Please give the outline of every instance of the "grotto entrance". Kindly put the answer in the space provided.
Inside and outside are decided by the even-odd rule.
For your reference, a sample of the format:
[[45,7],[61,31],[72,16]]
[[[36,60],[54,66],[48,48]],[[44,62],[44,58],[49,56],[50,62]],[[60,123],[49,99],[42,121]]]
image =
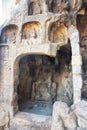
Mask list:
[[[19,67],[18,78],[18,82],[17,80],[17,76],[15,76],[15,89],[17,92],[17,96],[15,104],[14,108],[16,112],[16,107],[18,102],[18,106],[19,111],[20,111],[37,114],[42,115],[52,115],[52,111],[53,103],[56,101],[61,101],[65,102],[69,105],[71,105],[73,101],[73,87],[72,82],[71,63],[71,51],[70,46],[66,45],[66,46],[61,47],[57,54],[55,58],[44,55],[27,55],[21,58],[19,62]],[[17,100],[18,98],[18,101]]]

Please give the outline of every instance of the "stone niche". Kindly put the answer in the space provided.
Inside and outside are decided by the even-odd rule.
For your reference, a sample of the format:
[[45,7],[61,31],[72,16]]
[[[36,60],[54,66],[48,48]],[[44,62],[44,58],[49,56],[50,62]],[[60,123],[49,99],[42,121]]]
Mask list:
[[39,2],[40,1],[35,0],[33,1],[28,3],[28,15],[30,15],[41,14],[42,12]]
[[48,35],[49,33],[49,41],[53,42],[51,43],[56,43],[61,45],[61,46],[65,44],[67,44],[67,38],[68,40],[67,35],[67,28],[63,25],[65,24],[60,24],[57,20],[57,22],[52,23],[49,28]]
[[86,11],[85,15],[78,15],[77,18],[77,25],[80,35],[80,46],[82,58],[83,62],[82,69],[83,85],[82,92],[82,99],[83,99],[87,100],[87,13]]
[[49,12],[58,13],[60,13],[64,11],[69,9],[70,8],[70,4],[69,0],[63,0],[65,1],[59,0],[46,0],[48,7]]
[[8,41],[8,43],[12,42],[15,43],[16,42],[16,38],[18,31],[18,27],[16,25],[12,24],[10,25],[8,25],[3,28],[1,32],[1,36],[0,43],[7,43]]
[[45,0],[32,0],[28,2],[28,15],[34,15],[41,14],[45,12],[47,12],[47,5]]
[[56,0],[30,0],[32,1],[28,1],[28,15],[32,15],[41,14],[45,12],[59,13],[69,9],[70,5],[69,6],[70,2],[67,0],[68,1]]
[[[81,7],[82,5],[82,4],[81,0],[71,0],[73,1],[69,0],[29,0],[28,3],[28,15],[34,15],[41,14],[46,12],[57,13],[61,13],[67,11],[73,10],[77,8],[78,11]],[[86,2],[82,2],[85,4],[83,5],[87,4]]]
[[25,23],[22,28],[22,39],[24,39],[28,40],[28,42],[32,44],[32,43],[35,44],[33,43],[37,44],[36,43],[40,44],[42,39],[42,28],[40,23],[38,22],[27,22],[29,23]]
[[[27,55],[20,59],[19,63],[18,64],[20,65],[15,66],[14,75],[14,93],[13,102],[13,104],[15,114],[18,110],[30,113],[34,113],[44,115],[51,115],[52,113],[52,107],[54,102],[57,101],[62,101],[66,102],[69,106],[72,104],[73,96],[72,78],[71,67],[71,54],[70,47],[68,46],[63,46],[58,52],[56,57],[55,58],[43,55]],[[17,66],[19,68],[19,72],[17,68]]]

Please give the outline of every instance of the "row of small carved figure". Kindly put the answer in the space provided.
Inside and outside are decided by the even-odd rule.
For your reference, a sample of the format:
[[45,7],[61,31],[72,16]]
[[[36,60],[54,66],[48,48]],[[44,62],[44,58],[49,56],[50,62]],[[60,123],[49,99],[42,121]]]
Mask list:
[[66,28],[64,25],[64,24],[59,25],[61,26],[57,26],[57,22],[56,25],[54,22],[53,24],[50,28],[50,31],[48,32],[48,36],[45,36],[48,38],[45,38],[43,34],[43,30],[41,24],[39,22],[35,22],[31,23],[33,22],[29,22],[25,24],[24,24],[22,28],[23,28],[21,33],[21,37],[18,33],[19,29],[18,28],[16,25],[12,25],[6,26],[6,27],[2,29],[1,34],[0,43],[5,43],[9,42],[7,43],[12,42],[16,42],[17,37],[18,38],[21,39],[25,39],[29,40],[29,43],[34,42],[38,42],[38,44],[41,43],[42,38],[43,39],[49,39],[46,41],[48,41],[59,43],[57,42],[62,40],[63,42],[63,40],[66,41],[66,36],[67,38],[66,33],[67,29]]
[[60,12],[61,14],[61,12],[67,10],[65,11],[69,11],[76,10],[74,11],[78,10],[77,11],[82,8],[84,7],[85,9],[87,6],[87,1],[85,0],[29,0],[28,3],[28,15],[39,14],[40,14],[47,11],[51,12],[56,13]]

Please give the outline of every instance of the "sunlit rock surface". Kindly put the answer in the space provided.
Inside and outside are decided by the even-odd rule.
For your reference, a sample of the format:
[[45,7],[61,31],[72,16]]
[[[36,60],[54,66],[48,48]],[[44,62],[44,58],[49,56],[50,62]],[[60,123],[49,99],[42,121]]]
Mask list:
[[3,6],[2,10],[3,14],[2,21],[4,21],[2,26],[0,28],[0,114],[0,130],[38,130],[87,130],[87,121],[86,117],[87,109],[87,49],[87,0],[7,0],[9,1],[3,0],[2,2]]

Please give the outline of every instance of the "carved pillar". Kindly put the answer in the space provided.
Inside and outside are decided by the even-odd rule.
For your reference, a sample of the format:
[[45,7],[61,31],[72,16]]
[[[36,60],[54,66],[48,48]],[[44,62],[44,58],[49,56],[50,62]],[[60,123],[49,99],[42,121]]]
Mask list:
[[77,29],[72,25],[71,26],[69,29],[69,36],[71,45],[72,55],[72,72],[73,86],[73,99],[74,103],[76,103],[80,101],[81,99],[81,94],[82,82],[82,78],[81,74],[82,72],[81,68],[82,64],[82,57],[80,53],[79,38],[79,33]]
[[6,45],[1,45],[0,48],[0,90],[1,88],[0,94],[3,96],[0,98],[2,102],[7,102],[8,98],[7,100],[8,95],[7,97],[8,92],[7,91],[9,84],[9,63],[8,59],[9,51],[9,47]]
[[9,49],[7,45],[0,45],[0,114],[1,112],[0,119],[0,127],[3,126],[7,125],[9,120],[8,117],[8,112],[9,102],[8,104],[9,101],[8,96],[9,98],[9,94],[8,91],[9,93],[8,87],[9,89],[9,72],[8,57]]

